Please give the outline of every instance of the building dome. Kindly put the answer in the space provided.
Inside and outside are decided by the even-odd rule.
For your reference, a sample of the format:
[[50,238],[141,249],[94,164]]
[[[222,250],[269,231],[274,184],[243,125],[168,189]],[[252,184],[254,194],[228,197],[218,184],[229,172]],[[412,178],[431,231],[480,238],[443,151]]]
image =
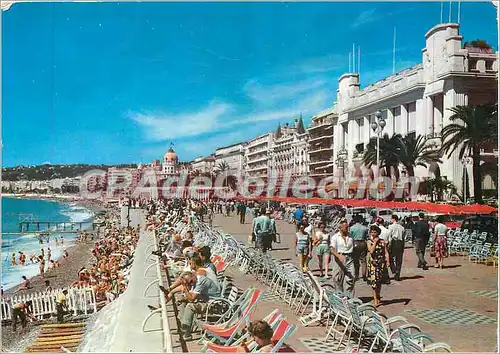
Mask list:
[[170,147],[168,151],[164,156],[164,160],[165,162],[176,163],[178,162],[178,158],[176,153],[174,151],[172,147]]

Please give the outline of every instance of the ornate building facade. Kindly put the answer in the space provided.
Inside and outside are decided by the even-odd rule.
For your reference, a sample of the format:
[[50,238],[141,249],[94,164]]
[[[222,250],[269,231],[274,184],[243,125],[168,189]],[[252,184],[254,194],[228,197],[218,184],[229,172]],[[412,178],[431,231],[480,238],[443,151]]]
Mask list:
[[[338,122],[334,125],[333,150],[333,159],[337,160],[339,156],[346,154],[346,175],[361,177],[372,177],[378,174],[377,166],[366,169],[361,161],[364,150],[370,138],[376,136],[370,125],[375,119],[375,112],[380,111],[387,124],[381,133],[387,133],[390,137],[393,133],[421,135],[425,137],[429,149],[439,149],[441,145],[441,130],[450,123],[451,108],[460,105],[473,105],[497,102],[498,70],[497,53],[477,48],[467,48],[463,46],[458,24],[438,24],[425,34],[425,46],[422,51],[422,63],[388,77],[361,90],[359,73],[348,73],[340,76],[335,109],[338,115]],[[439,175],[455,183],[459,191],[463,190],[460,182],[466,168],[472,178],[472,166],[461,160],[456,152],[449,158],[443,157],[443,164],[435,164],[426,169],[422,167],[416,167],[415,176],[423,178]],[[483,162],[494,159],[498,162],[498,150],[483,151]],[[336,175],[340,176],[344,173],[339,166],[334,166]]]
[[282,128],[279,124],[276,133],[275,131],[272,147],[270,151],[270,178],[274,178],[279,179],[286,174],[292,177],[305,176],[309,173],[308,134],[304,127],[302,116],[298,119],[296,119],[293,125],[286,124]]

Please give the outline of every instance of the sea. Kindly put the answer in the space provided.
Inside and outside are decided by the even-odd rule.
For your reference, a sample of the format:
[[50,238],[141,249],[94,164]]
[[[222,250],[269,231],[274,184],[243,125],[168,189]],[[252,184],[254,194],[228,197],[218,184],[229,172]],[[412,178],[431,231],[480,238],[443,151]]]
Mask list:
[[[45,200],[2,197],[2,241],[1,245],[2,259],[1,286],[5,291],[21,283],[23,275],[30,278],[39,274],[38,264],[31,264],[30,255],[40,255],[42,247],[47,258],[47,248],[51,248],[52,259],[59,259],[64,251],[76,243],[77,234],[68,233],[51,235],[40,243],[40,239],[35,231],[36,221],[65,222],[82,222],[84,227],[91,225],[93,214],[91,210],[73,203]],[[19,232],[19,224],[22,220],[33,222],[29,232],[22,234],[3,234],[7,232]],[[27,257],[25,266],[18,265],[13,266],[11,261],[12,253],[16,253],[16,260],[19,264],[19,251],[23,252]],[[60,240],[63,236],[63,245],[56,245],[56,237]],[[53,225],[50,231],[58,231]]]

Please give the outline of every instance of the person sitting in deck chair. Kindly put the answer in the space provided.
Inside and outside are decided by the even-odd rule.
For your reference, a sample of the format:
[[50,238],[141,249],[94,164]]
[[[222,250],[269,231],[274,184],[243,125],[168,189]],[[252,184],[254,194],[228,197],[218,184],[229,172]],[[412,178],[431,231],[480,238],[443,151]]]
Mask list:
[[[248,332],[253,336],[254,340],[258,345],[257,353],[270,353],[274,345],[272,339],[274,332],[270,325],[265,321],[259,320],[251,322],[248,328]],[[252,352],[247,348],[245,341],[242,344],[238,346],[237,352],[247,353]]]
[[[207,276],[194,273],[188,273],[183,275],[182,279],[183,283],[183,289],[185,297],[179,302],[185,302],[186,304],[182,313],[181,322],[181,332],[185,341],[192,339],[191,331],[195,319],[195,315],[205,313],[207,302],[212,299],[216,298],[220,296],[220,287],[216,284]],[[194,286],[194,290],[190,290],[192,286]]]

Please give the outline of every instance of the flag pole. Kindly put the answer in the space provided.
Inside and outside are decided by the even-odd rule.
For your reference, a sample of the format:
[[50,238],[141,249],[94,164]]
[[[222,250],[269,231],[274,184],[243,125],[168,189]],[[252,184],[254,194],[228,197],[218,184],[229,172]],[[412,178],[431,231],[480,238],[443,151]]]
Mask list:
[[393,74],[395,74],[396,70],[396,27],[394,27],[393,44]]

